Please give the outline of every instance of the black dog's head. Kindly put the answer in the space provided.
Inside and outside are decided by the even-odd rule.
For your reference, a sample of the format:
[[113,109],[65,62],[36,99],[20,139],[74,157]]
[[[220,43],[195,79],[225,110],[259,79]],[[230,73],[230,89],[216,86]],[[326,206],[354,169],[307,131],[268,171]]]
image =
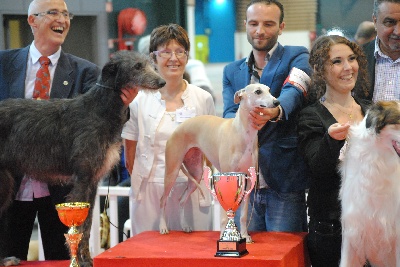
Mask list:
[[383,134],[383,133],[391,138],[393,146],[400,158],[400,101],[380,101],[375,104],[368,110],[366,120],[366,129],[373,129],[376,134]]
[[125,88],[129,88],[138,87],[142,89],[159,89],[165,85],[165,80],[159,76],[152,65],[148,57],[138,52],[128,51],[118,51],[112,55],[110,61],[106,63],[102,70],[100,81],[102,85],[118,90]]

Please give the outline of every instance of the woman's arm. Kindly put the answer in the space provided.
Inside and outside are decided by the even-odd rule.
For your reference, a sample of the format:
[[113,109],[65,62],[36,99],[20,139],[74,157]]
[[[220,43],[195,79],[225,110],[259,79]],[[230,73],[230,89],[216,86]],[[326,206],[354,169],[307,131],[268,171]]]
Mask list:
[[125,166],[127,169],[131,177],[133,168],[135,156],[136,151],[137,141],[125,139],[123,139],[124,150],[125,160]]

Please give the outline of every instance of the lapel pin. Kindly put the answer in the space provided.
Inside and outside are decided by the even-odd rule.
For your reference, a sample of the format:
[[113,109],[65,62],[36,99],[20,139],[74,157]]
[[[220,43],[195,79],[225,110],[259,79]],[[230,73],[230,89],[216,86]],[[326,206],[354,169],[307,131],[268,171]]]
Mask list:
[[68,81],[64,81],[63,83],[64,85],[68,85]]

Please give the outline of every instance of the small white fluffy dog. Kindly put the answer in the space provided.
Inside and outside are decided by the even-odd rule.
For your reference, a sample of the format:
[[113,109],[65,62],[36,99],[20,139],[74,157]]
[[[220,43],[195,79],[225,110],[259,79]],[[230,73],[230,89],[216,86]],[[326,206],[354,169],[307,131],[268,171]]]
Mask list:
[[350,128],[348,148],[345,153],[344,159],[340,167],[342,175],[342,185],[340,193],[342,208],[342,229],[343,236],[340,267],[361,267],[368,261],[371,266],[400,267],[400,101],[389,101],[375,103],[369,110],[361,123]]

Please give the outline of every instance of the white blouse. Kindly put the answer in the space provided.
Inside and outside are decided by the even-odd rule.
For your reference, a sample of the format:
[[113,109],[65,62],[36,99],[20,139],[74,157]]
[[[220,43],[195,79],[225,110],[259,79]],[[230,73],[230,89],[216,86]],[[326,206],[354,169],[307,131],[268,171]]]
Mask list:
[[[172,112],[166,112],[165,101],[161,99],[161,95],[159,91],[147,91],[140,91],[136,97],[129,106],[130,110],[130,118],[124,126],[121,136],[125,139],[137,141],[136,151],[134,164],[132,172],[132,181],[131,186],[134,198],[141,199],[140,193],[140,189],[143,179],[151,179],[155,181],[163,183],[164,179],[164,173],[165,159],[164,154],[166,141],[175,128],[179,125],[175,116],[173,122],[171,116],[176,115]],[[182,95],[182,99],[186,108],[195,108],[196,116],[203,115],[215,115],[215,106],[211,94],[196,86],[186,82],[187,86]],[[170,133],[166,132],[171,125]],[[179,177],[183,177],[183,173],[180,173]]]

